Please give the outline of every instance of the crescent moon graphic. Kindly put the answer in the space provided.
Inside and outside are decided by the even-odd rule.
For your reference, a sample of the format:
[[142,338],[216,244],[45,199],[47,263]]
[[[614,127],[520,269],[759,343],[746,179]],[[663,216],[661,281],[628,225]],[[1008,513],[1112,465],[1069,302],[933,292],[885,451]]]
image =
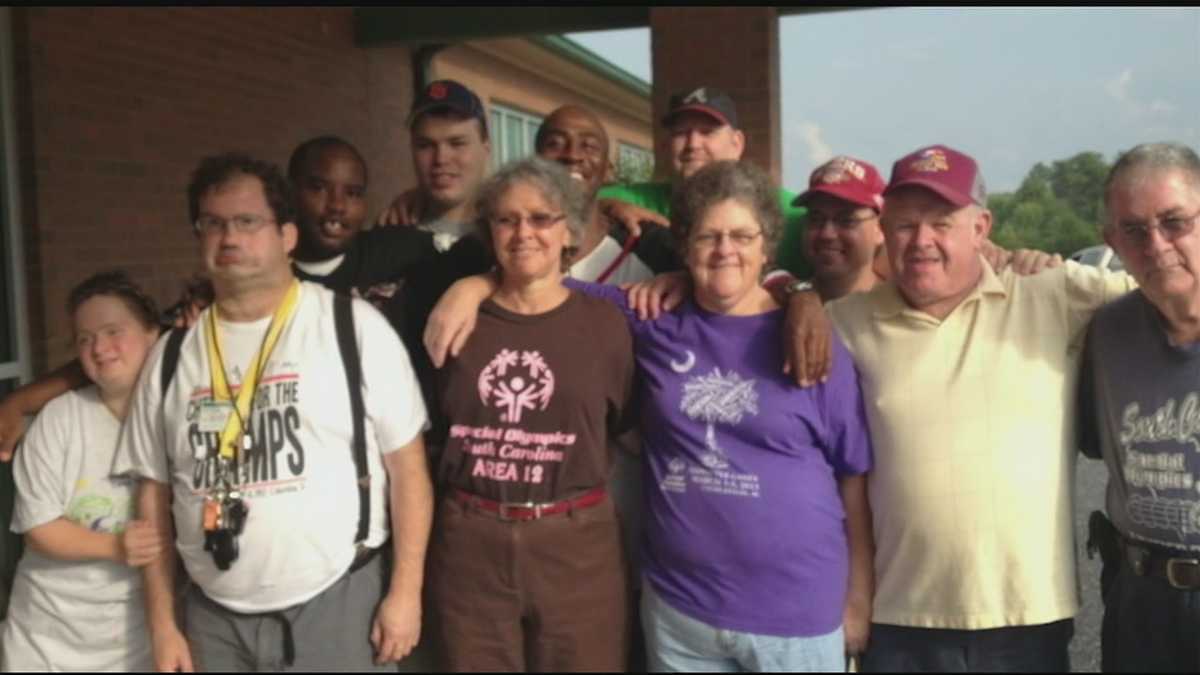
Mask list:
[[685,373],[691,370],[695,364],[695,354],[690,350],[686,350],[686,357],[683,363],[678,363],[673,360],[670,363],[671,368],[677,373]]

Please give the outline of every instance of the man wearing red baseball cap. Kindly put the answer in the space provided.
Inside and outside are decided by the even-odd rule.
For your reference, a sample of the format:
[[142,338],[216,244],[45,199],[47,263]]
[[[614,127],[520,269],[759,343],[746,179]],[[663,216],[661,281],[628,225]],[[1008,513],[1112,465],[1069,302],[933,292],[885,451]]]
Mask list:
[[864,672],[911,670],[936,672],[1069,670],[1068,646],[1079,601],[1076,583],[1072,494],[1074,386],[1078,345],[1089,318],[1099,306],[1133,288],[1128,276],[1070,262],[1029,277],[1008,268],[995,272],[981,256],[992,222],[979,165],[970,156],[941,144],[917,150],[894,163],[880,216],[893,278],[866,293],[854,293],[827,305],[832,321],[858,365],[877,463],[868,481],[875,540],[875,594],[869,644],[861,665]]
[[829,301],[853,292],[869,291],[886,275],[886,257],[883,252],[884,241],[879,221],[885,184],[877,169],[866,161],[846,156],[838,156],[815,169],[810,176],[809,189],[794,200],[792,204],[807,207],[804,232],[804,254],[813,268],[813,283],[823,301]]

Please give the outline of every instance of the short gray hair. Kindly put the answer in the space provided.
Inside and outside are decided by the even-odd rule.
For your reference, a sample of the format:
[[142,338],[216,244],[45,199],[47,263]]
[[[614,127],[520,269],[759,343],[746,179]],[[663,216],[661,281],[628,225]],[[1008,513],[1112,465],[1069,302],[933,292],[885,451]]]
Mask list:
[[1200,158],[1194,150],[1184,144],[1171,142],[1141,144],[1120,155],[1109,172],[1104,184],[1104,202],[1107,211],[1114,187],[1146,170],[1166,170],[1177,169],[1183,172],[1195,190],[1200,191]]
[[679,187],[673,197],[671,207],[672,228],[682,255],[686,257],[686,247],[691,232],[710,207],[732,198],[750,210],[762,229],[766,264],[763,271],[769,269],[775,258],[775,252],[782,235],[783,223],[779,192],[769,174],[751,163],[743,161],[717,161],[706,166],[685,180]]
[[546,200],[563,211],[572,243],[563,250],[563,271],[567,269],[572,261],[584,236],[589,214],[587,198],[577,181],[573,179],[561,165],[538,157],[533,157],[511,162],[503,166],[481,185],[475,204],[477,231],[491,253],[495,251],[489,223],[499,201],[514,185],[522,183],[530,184],[539,190]]

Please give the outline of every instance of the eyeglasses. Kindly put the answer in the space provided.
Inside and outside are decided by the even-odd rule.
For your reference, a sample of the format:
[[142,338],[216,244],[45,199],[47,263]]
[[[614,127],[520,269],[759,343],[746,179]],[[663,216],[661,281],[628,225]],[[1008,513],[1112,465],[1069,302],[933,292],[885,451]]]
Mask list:
[[850,230],[855,228],[861,223],[879,217],[875,214],[856,217],[848,213],[844,213],[833,216],[815,212],[809,212],[805,217],[805,227],[812,229],[819,229],[824,227],[826,223],[832,222],[835,227],[840,230]]
[[744,230],[734,230],[727,232],[705,232],[692,237],[692,243],[698,247],[704,249],[716,248],[720,243],[723,237],[728,237],[733,246],[740,249],[748,246],[764,233],[760,230],[755,232]]
[[1120,223],[1117,229],[1124,238],[1133,243],[1144,243],[1150,238],[1150,229],[1155,228],[1159,229],[1164,239],[1172,241],[1189,234],[1193,231],[1196,221],[1200,216],[1200,210],[1190,216],[1168,216],[1159,220],[1158,224],[1140,223]]
[[273,218],[255,214],[237,214],[227,219],[209,215],[203,215],[197,218],[193,225],[195,232],[202,235],[215,234],[222,232],[226,229],[227,225],[235,231],[242,234],[252,234],[260,230],[267,223],[275,222]]
[[553,226],[566,217],[565,213],[556,214],[542,213],[532,213],[527,216],[523,216],[516,214],[508,214],[490,217],[489,221],[494,227],[501,228],[515,229],[523,222],[528,222],[533,229],[544,230]]

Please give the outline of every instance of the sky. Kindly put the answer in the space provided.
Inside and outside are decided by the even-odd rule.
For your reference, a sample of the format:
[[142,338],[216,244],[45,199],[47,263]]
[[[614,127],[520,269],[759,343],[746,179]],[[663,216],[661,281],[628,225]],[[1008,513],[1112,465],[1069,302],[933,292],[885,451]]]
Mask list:
[[[991,192],[1013,191],[1035,163],[1064,159],[1084,151],[1099,151],[1111,162],[1117,153],[1141,142],[1172,140],[1200,149],[1200,8],[891,8],[781,17],[780,23],[783,153],[783,182],[789,189],[802,190],[812,169],[835,154],[849,154],[874,163],[886,178],[895,159],[919,147],[940,142],[973,155],[979,163]],[[651,81],[649,29],[567,34],[571,38],[642,79]]]

